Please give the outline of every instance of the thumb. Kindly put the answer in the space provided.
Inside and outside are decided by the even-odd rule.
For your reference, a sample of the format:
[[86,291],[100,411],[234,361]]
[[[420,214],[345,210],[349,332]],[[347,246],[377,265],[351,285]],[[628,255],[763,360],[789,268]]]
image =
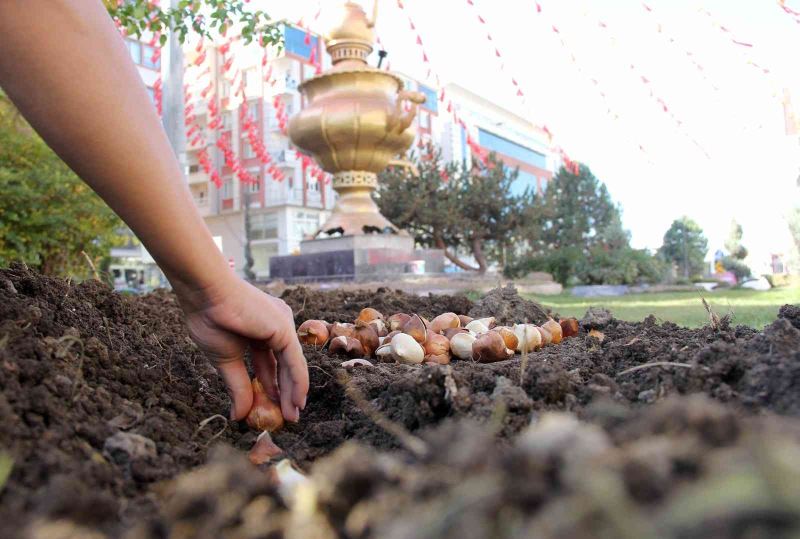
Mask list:
[[253,392],[250,378],[244,363],[241,359],[231,361],[217,364],[216,366],[226,385],[232,401],[230,416],[231,420],[240,420],[247,416],[252,406],[253,400]]

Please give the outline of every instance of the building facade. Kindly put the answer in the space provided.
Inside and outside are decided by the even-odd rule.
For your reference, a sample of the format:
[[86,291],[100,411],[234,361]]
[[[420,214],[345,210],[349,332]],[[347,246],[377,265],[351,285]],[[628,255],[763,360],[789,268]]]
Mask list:
[[[298,253],[301,241],[312,236],[327,219],[337,198],[329,182],[320,182],[301,159],[286,134],[286,120],[306,105],[297,86],[330,65],[320,37],[289,24],[283,25],[284,49],[268,48],[265,60],[263,47],[255,42],[247,45],[237,38],[224,45],[199,46],[195,43],[184,46],[185,81],[187,115],[197,126],[186,142],[186,177],[195,203],[229,263],[241,274],[245,266],[245,216],[250,222],[250,243],[255,276],[268,279],[270,257]],[[472,151],[467,142],[467,136],[488,152],[494,152],[507,166],[520,169],[514,189],[520,193],[529,187],[541,194],[558,166],[557,155],[549,151],[546,136],[530,122],[458,85],[450,84],[444,88],[462,123],[457,123],[439,100],[440,90],[400,74],[406,89],[419,91],[428,97],[416,118],[417,145],[432,144],[440,146],[446,161],[472,160]],[[154,102],[158,99],[161,64],[157,48],[145,40],[125,38],[129,51]],[[255,125],[255,130],[273,165],[268,167],[251,142],[253,128],[246,129],[246,118]],[[227,139],[235,163],[234,168],[216,142]],[[204,154],[210,158],[212,169],[219,174],[219,187],[202,163]],[[241,167],[253,181],[243,182],[235,167]],[[153,261],[139,245],[139,258],[146,263]],[[215,113],[220,120],[214,125]]]

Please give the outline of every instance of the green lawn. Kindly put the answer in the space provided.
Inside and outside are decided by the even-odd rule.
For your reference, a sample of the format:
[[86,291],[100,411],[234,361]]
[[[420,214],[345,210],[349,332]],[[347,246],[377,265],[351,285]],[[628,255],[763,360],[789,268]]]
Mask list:
[[800,287],[789,287],[777,288],[764,292],[742,290],[654,293],[634,294],[617,297],[577,298],[566,293],[558,296],[544,296],[535,298],[562,316],[573,316],[581,318],[589,306],[601,306],[607,308],[619,319],[631,321],[641,321],[647,316],[652,314],[662,321],[671,321],[683,326],[694,327],[702,326],[708,322],[708,315],[701,302],[701,296],[705,297],[712,309],[720,316],[731,314],[734,324],[742,324],[760,329],[775,319],[780,306],[789,303],[800,304]]

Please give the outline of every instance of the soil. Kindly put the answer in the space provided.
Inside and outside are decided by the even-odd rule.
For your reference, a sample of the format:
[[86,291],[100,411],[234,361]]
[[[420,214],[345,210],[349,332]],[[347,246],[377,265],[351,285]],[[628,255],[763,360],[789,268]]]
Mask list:
[[[800,531],[800,418],[800,308],[786,305],[764,331],[732,326],[724,319],[714,327],[687,329],[649,317],[640,323],[619,322],[601,311],[589,313],[578,336],[524,357],[487,365],[456,360],[447,366],[382,364],[346,370],[324,350],[305,347],[312,387],[302,421],[273,434],[273,440],[314,482],[315,504],[290,511],[267,474],[257,473],[244,457],[257,434],[221,416],[230,407],[223,385],[185,333],[177,303],[169,292],[124,297],[96,282],[75,283],[41,276],[20,265],[0,271],[0,450],[14,465],[0,495],[0,537],[362,537],[787,537]],[[319,292],[297,287],[283,293],[299,322],[311,318],[351,322],[364,306],[373,306],[385,314],[415,312],[429,318],[446,311],[496,317],[503,323],[539,320],[548,313],[505,287],[474,303],[462,296],[418,297],[391,290]],[[393,423],[392,434],[377,424]]]

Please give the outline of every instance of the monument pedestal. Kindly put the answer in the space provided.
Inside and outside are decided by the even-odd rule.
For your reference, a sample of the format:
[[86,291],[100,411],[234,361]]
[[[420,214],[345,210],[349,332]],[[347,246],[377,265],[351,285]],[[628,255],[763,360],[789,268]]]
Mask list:
[[424,261],[425,273],[442,273],[444,266],[444,256],[442,251],[433,249],[415,250],[413,237],[405,235],[381,234],[370,234],[314,239],[301,242],[301,254],[275,257],[270,258],[270,276],[274,279],[281,279],[288,283],[295,282],[339,280],[379,280],[411,274],[420,267],[419,261]]

